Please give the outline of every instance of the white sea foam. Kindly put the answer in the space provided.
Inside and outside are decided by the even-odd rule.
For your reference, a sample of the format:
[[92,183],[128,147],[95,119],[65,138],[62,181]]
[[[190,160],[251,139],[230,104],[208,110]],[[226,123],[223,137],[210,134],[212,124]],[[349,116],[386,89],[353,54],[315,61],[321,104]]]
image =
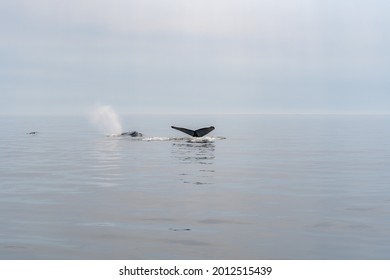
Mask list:
[[169,137],[142,137],[142,140],[145,141],[169,141],[172,139]]
[[222,140],[227,138],[224,137],[142,137],[142,140],[145,141],[182,141],[194,143],[198,143],[213,142],[217,140]]

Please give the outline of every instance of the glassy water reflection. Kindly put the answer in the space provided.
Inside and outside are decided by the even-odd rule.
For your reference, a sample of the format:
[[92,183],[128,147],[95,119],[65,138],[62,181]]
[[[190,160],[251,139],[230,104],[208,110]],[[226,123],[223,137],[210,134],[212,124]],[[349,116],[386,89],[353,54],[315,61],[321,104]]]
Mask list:
[[179,167],[177,171],[181,181],[186,184],[202,185],[213,184],[213,177],[212,175],[215,171],[214,165],[215,155],[215,143],[206,141],[202,142],[172,142],[172,155],[174,159],[178,161]]

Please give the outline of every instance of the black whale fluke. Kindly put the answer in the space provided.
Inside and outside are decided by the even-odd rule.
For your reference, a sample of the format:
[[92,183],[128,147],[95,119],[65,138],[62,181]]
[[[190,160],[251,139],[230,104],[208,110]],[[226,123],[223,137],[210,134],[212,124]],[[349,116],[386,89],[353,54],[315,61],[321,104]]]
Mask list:
[[178,130],[187,134],[194,137],[202,137],[206,135],[212,131],[216,128],[213,126],[208,127],[204,128],[201,128],[196,130],[192,130],[185,128],[178,127],[172,126],[170,127],[177,130]]

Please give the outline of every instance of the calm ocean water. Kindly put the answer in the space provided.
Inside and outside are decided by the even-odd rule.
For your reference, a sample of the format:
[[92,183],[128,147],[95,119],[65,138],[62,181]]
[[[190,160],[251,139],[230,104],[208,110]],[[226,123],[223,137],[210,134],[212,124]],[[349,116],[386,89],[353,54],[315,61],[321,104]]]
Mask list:
[[[1,116],[0,121],[0,259],[390,259],[390,116],[253,115],[191,116],[130,115],[122,117],[123,130],[136,130],[144,133],[146,138],[108,137],[92,125],[86,117],[21,117]],[[171,129],[171,125],[193,128],[213,125],[217,128],[203,141],[192,141],[179,132]],[[38,135],[26,135],[31,131],[38,131]]]

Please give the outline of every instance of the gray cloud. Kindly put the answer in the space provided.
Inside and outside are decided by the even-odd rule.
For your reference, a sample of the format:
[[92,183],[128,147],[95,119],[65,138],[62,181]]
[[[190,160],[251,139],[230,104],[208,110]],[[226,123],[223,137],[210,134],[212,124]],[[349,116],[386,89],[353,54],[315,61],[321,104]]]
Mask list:
[[337,112],[389,112],[387,93],[390,87],[387,77],[390,69],[388,17],[385,13],[390,7],[386,1],[325,1],[293,0],[264,1],[246,0],[183,1],[173,0],[127,1],[121,0],[109,1],[75,0],[65,1],[29,1],[17,0],[4,4],[0,13],[0,53],[2,62],[0,66],[0,92],[2,99],[0,107],[2,113],[36,112],[82,112],[97,102],[109,104],[123,112],[235,112]]

